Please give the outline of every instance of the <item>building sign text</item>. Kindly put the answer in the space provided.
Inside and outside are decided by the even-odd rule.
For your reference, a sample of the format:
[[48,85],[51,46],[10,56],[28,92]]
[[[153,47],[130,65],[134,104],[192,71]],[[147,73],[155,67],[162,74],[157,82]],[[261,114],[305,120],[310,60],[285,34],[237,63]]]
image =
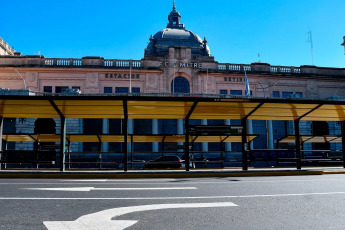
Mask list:
[[202,64],[200,63],[196,63],[190,62],[192,63],[182,62],[179,63],[175,62],[160,62],[160,66],[158,67],[163,67],[170,68],[168,67],[179,68],[189,68],[200,69],[202,68]]
[[[105,78],[116,79],[129,78],[129,74],[107,74],[109,73],[105,74]],[[133,79],[139,79],[140,77],[140,75],[138,74],[132,74],[131,77]]]

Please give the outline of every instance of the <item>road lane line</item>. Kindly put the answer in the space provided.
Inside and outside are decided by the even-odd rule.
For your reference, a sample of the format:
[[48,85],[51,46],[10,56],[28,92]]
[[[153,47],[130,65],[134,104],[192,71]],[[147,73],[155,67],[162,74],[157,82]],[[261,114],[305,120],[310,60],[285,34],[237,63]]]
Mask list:
[[67,180],[61,180],[59,181],[72,182],[136,182],[134,181],[142,182],[146,182],[151,181],[149,182],[158,181],[165,181],[167,182],[172,181],[176,181],[176,179],[71,179]]
[[81,192],[100,191],[138,191],[157,190],[191,190],[198,189],[195,187],[156,187],[148,188],[150,187],[142,188],[104,188],[86,187],[66,187],[62,188],[22,188],[20,189],[26,190],[30,190],[49,191],[70,191]]
[[318,193],[311,193],[289,194],[275,194],[241,195],[218,196],[214,196],[184,197],[112,197],[107,198],[101,197],[103,198],[91,197],[86,198],[76,197],[63,197],[59,198],[55,197],[44,197],[40,198],[36,197],[0,197],[0,200],[177,200],[182,199],[180,200],[187,199],[216,199],[239,198],[252,198],[279,197],[283,197],[304,196],[308,196],[331,195],[344,195],[345,193],[345,192],[322,192]]

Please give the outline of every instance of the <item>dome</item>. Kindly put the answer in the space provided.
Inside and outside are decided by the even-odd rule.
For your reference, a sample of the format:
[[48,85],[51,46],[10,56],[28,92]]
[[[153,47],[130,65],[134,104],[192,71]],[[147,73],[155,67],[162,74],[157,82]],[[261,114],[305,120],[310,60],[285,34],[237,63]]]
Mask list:
[[163,56],[169,52],[169,47],[187,47],[192,49],[192,55],[201,56],[211,56],[209,47],[208,47],[206,39],[202,40],[198,35],[189,30],[185,29],[184,24],[181,24],[180,21],[181,16],[177,10],[174,3],[173,9],[168,17],[169,22],[166,28],[158,32],[153,36],[151,35],[150,41],[145,51],[145,55],[152,55]]

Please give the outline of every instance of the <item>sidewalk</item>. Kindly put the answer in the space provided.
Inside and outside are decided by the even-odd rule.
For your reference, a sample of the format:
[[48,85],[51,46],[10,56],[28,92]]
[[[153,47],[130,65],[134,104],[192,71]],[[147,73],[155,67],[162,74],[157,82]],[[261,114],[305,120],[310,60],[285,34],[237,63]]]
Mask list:
[[339,174],[345,174],[345,169],[342,167],[306,167],[298,171],[296,168],[250,168],[248,171],[244,171],[240,168],[209,169],[194,169],[188,172],[184,170],[130,170],[126,172],[117,170],[106,170],[101,171],[95,170],[70,170],[62,172],[55,170],[0,170],[0,178],[80,178],[84,179],[91,178],[105,178],[109,179],[114,178],[185,178],[208,177],[241,177],[264,176],[286,176],[309,175]]

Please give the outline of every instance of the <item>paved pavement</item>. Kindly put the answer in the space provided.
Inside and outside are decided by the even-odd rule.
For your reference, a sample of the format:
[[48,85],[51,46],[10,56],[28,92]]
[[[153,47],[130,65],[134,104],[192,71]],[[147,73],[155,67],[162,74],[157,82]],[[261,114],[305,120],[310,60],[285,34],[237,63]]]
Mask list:
[[341,174],[345,174],[345,169],[342,167],[306,167],[298,171],[296,168],[249,168],[248,171],[244,171],[240,168],[209,169],[194,169],[188,172],[184,170],[129,170],[126,172],[118,170],[106,170],[108,171],[92,170],[84,171],[69,170],[62,172],[55,170],[0,170],[0,178],[184,178],[207,177],[240,177],[263,176],[282,176],[305,175]]
[[284,230],[297,229],[305,230],[344,229],[345,208],[345,174],[334,175],[247,177],[176,178],[104,179],[0,179],[0,228],[5,230],[14,229],[36,230],[89,229],[97,230],[114,229],[138,230],[142,229],[159,230],[164,229],[213,230],[246,229],[280,229]]

